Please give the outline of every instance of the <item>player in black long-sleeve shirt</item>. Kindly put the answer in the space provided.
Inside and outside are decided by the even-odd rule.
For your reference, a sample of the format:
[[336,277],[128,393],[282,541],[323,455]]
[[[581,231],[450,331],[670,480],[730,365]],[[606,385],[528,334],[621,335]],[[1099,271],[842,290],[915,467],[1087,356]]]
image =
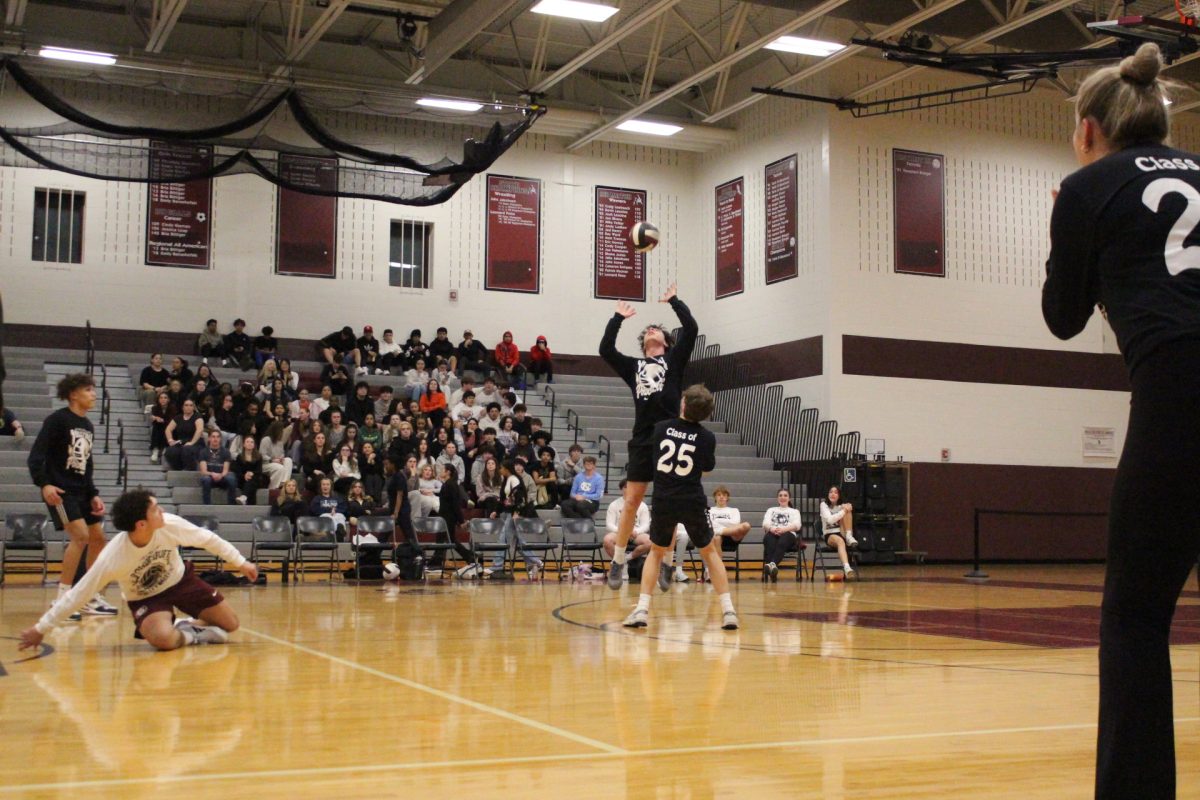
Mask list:
[[1162,63],[1155,45],[1143,45],[1135,56],[1089,77],[1079,89],[1073,145],[1082,168],[1062,181],[1051,220],[1051,251],[1041,305],[1050,330],[1064,340],[1082,332],[1098,302],[1115,332],[1130,375],[1132,398],[1127,436],[1115,478],[1110,505],[1107,563],[1100,632],[1100,704],[1095,794],[1096,798],[1175,798],[1172,680],[1168,637],[1178,596],[1200,553],[1200,506],[1194,501],[1200,480],[1200,238],[1200,157],[1165,146],[1169,125],[1164,88],[1157,78]]
[[676,286],[672,284],[660,300],[669,303],[681,322],[680,341],[674,342],[670,333],[660,324],[649,325],[638,335],[643,357],[635,358],[618,353],[616,339],[623,322],[635,314],[635,308],[623,301],[618,302],[615,314],[607,324],[599,349],[600,354],[634,392],[635,420],[628,448],[624,505],[618,529],[613,561],[609,568],[608,585],[615,590],[622,586],[621,576],[627,542],[632,532],[637,510],[644,499],[649,483],[654,477],[655,444],[653,436],[655,424],[677,415],[679,407],[684,370],[691,356],[698,330],[698,326],[689,309],[676,295]]
[[[94,427],[86,415],[95,404],[95,385],[91,376],[84,374],[66,375],[57,385],[57,396],[69,405],[53,412],[46,418],[28,456],[27,464],[34,483],[40,488],[50,516],[57,530],[67,532],[69,541],[64,551],[58,595],[62,597],[73,585],[81,556],[86,546],[88,568],[93,565],[106,543],[103,531],[104,504],[94,483],[92,454]],[[116,615],[117,610],[98,595],[84,609],[85,614]]]

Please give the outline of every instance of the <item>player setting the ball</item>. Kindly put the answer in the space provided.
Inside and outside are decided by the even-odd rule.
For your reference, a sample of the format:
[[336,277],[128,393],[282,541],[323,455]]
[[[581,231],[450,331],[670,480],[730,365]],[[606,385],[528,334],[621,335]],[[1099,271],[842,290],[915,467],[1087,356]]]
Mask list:
[[653,438],[655,425],[674,416],[679,409],[683,372],[690,358],[699,329],[688,308],[676,295],[676,285],[672,283],[660,300],[670,304],[682,326],[677,343],[662,324],[652,324],[643,329],[638,340],[642,350],[640,359],[617,352],[616,341],[622,323],[637,312],[626,301],[619,301],[614,315],[607,325],[598,352],[632,390],[635,404],[635,419],[631,438],[628,443],[627,480],[624,496],[624,505],[607,582],[610,588],[617,590],[622,586],[622,569],[637,510],[643,501],[650,481],[654,479],[657,441]]

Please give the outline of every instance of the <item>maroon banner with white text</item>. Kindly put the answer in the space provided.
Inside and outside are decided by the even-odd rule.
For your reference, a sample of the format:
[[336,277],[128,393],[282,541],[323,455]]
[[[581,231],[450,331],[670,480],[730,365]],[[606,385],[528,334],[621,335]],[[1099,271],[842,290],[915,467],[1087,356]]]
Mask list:
[[893,153],[893,178],[895,253],[894,272],[945,277],[944,186],[944,157],[940,155],[895,149]]
[[[152,183],[148,186],[147,203],[145,263],[149,265],[170,266],[206,269],[210,267],[212,202],[212,179],[177,183]],[[154,180],[195,173],[213,166],[213,148],[205,145],[177,144],[151,141],[149,153],[149,176]]]
[[595,190],[594,297],[598,299],[617,299],[646,301],[645,265],[646,256],[635,251],[630,234],[633,225],[646,219],[647,195],[646,191],[597,186]]
[[715,269],[716,299],[740,293],[744,290],[744,178],[740,177],[715,188],[715,230],[716,248]]
[[798,276],[797,239],[797,216],[798,200],[797,155],[792,155],[767,165],[764,169],[765,213],[765,265],[766,283],[770,284]]
[[540,180],[506,176],[487,175],[487,203],[485,289],[492,290],[538,293],[540,288]]
[[[335,197],[310,194],[280,187],[278,191],[277,254],[276,273],[281,274],[332,278],[336,277],[336,230],[337,202]],[[336,191],[338,186],[337,159],[280,153],[279,174],[281,180],[292,185],[323,191]]]

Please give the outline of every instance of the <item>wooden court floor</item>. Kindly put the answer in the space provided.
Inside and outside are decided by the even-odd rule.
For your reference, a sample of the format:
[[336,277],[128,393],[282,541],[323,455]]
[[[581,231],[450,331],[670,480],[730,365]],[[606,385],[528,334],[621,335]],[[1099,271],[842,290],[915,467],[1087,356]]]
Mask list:
[[[709,587],[690,584],[655,597],[650,629],[631,633],[618,625],[636,596],[595,585],[440,583],[386,587],[325,582],[224,590],[244,624],[229,644],[158,653],[131,638],[131,617],[86,620],[55,632],[43,657],[22,661],[11,638],[37,618],[51,597],[49,588],[9,585],[0,597],[0,796],[39,798],[275,797],[604,798],[1090,798],[1097,690],[1095,638],[1101,567],[996,567],[982,586],[961,580],[962,567],[871,567],[859,584],[762,584],[755,578],[734,585],[743,629],[732,634],[719,630],[719,606]],[[1181,797],[1200,797],[1200,607],[1194,580],[1181,602],[1173,654]]]

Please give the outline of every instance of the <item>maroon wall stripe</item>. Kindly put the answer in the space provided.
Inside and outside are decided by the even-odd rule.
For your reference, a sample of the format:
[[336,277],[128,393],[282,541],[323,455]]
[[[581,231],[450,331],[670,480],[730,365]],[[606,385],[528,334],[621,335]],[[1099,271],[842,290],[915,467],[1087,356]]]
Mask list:
[[[929,559],[966,561],[972,557],[974,508],[1037,511],[1107,511],[1115,469],[916,462],[910,470],[911,522],[911,543],[915,550],[927,551]],[[984,561],[991,559],[1054,560],[1097,560],[1105,557],[1107,517],[1038,517],[985,515],[981,519],[981,553]]]
[[844,374],[996,384],[1117,391],[1129,391],[1129,383],[1122,358],[1118,355],[897,339],[843,335],[843,370]]

